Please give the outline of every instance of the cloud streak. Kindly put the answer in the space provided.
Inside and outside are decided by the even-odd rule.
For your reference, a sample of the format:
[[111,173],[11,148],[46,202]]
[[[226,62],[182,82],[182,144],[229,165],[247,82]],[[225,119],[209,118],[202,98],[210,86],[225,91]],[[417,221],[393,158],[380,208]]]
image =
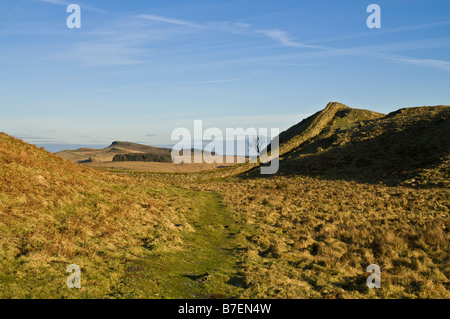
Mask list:
[[420,59],[408,57],[397,57],[391,56],[390,59],[392,60],[410,64],[417,65],[424,67],[428,67],[435,68],[443,70],[450,71],[450,61],[433,59]]
[[66,6],[70,4],[63,0],[38,0],[39,2],[52,3],[50,4],[64,5]]
[[[448,39],[433,39],[350,48],[336,48],[329,46],[319,46],[298,41],[287,31],[280,29],[261,29],[246,23],[229,21],[200,23],[181,19],[150,14],[141,14],[137,15],[127,16],[124,25],[129,29],[123,30],[118,38],[115,34],[100,35],[84,42],[76,43],[70,51],[59,54],[60,58],[67,58],[79,60],[85,66],[123,66],[145,63],[145,47],[150,41],[164,39],[185,32],[182,28],[175,29],[162,28],[158,30],[154,27],[155,23],[177,26],[192,29],[233,34],[250,37],[259,37],[264,36],[285,47],[304,49],[313,49],[309,52],[300,52],[296,55],[281,55],[270,57],[255,56],[250,59],[238,59],[237,62],[250,62],[265,61],[277,65],[322,65],[317,63],[304,63],[304,61],[284,61],[279,59],[290,58],[324,58],[329,56],[346,55],[370,55],[403,63],[446,70],[450,69],[446,61],[431,59],[418,59],[410,57],[400,57],[389,54],[395,51],[407,51],[427,48],[448,47]],[[397,32],[449,25],[450,21],[441,21],[439,22],[398,28],[385,32]],[[64,0],[37,0],[41,2],[63,5],[69,4]],[[227,82],[232,80],[212,80],[204,83],[214,83]],[[150,25],[136,23],[136,19],[154,23]],[[217,65],[223,62],[234,62],[230,61],[218,61]]]
[[259,30],[255,32],[260,33],[261,33],[285,46],[291,47],[306,48],[319,49],[323,49],[324,47],[317,46],[313,45],[309,45],[297,42],[295,42],[289,34],[285,31],[277,29],[273,29],[275,30]]
[[194,28],[204,28],[204,26],[190,21],[177,19],[148,14],[143,14],[135,16],[138,18],[152,21],[165,23],[170,24],[179,25]]
[[302,48],[319,49],[323,49],[324,47],[313,45],[304,44],[299,42],[296,42],[288,32],[279,29],[267,30],[254,30],[253,25],[240,22],[213,22],[204,24],[200,24],[190,21],[148,14],[143,14],[135,16],[138,18],[158,22],[183,26],[193,28],[204,29],[208,29],[221,32],[245,35],[251,35],[262,34],[279,43],[284,46]]

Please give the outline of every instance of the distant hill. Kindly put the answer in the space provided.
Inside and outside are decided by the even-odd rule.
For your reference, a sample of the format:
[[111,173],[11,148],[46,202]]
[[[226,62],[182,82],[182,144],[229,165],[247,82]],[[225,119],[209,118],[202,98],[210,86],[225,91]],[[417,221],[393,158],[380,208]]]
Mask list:
[[[171,155],[171,149],[149,146],[135,143],[119,141],[115,141],[109,146],[103,149],[81,148],[74,150],[66,150],[54,153],[65,159],[77,163],[82,164],[87,167],[108,170],[118,170],[148,172],[192,172],[207,171],[222,167],[232,166],[235,163],[248,161],[247,157],[229,157],[223,156],[222,163],[212,163],[211,153],[197,149],[185,149],[179,152],[180,156],[191,154],[190,163],[173,163]],[[195,154],[203,154],[203,162],[199,163],[195,163]]]
[[148,154],[162,156],[170,155],[170,149],[150,146],[135,143],[119,141],[115,141],[109,146],[103,149],[82,148],[75,150],[66,150],[55,153],[65,159],[78,163],[101,162],[111,162],[117,154]]
[[311,175],[326,178],[339,178],[369,182],[382,181],[395,184],[400,183],[427,186],[450,186],[450,106],[444,106],[404,108],[386,115],[366,110],[353,109],[339,103],[330,103],[324,110],[315,114],[280,134],[280,164],[279,175]]

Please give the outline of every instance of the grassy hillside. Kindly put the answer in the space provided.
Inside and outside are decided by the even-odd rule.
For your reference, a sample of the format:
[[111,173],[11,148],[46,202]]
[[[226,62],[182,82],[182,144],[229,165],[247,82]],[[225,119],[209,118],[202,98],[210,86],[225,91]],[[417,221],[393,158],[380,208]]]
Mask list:
[[[342,178],[370,182],[403,183],[426,186],[435,185],[448,187],[450,182],[448,178],[449,174],[450,138],[450,106],[445,106],[406,108],[377,119],[362,121],[355,121],[349,126],[348,116],[353,112],[345,110],[336,113],[334,118],[320,134],[308,140],[284,155],[281,161],[279,175],[306,175],[319,176],[325,178]],[[340,117],[340,112],[347,112]]]
[[[356,127],[362,123],[381,118],[385,115],[383,114],[367,110],[357,109],[351,108],[343,104],[335,102],[330,102],[324,109],[312,115],[293,126],[279,135],[279,153],[281,161],[292,152],[296,151],[320,136],[321,138],[330,136],[339,131]],[[248,163],[226,168],[213,173],[209,173],[209,175],[219,177],[231,176],[241,174],[244,176],[250,176],[254,177],[259,176],[259,165],[250,163]],[[269,154],[272,146],[268,145]]]
[[[180,189],[156,181],[103,173],[75,164],[43,150],[1,133],[0,142],[0,298],[88,298],[159,297],[173,298],[179,296],[177,291],[166,291],[162,294],[157,278],[174,276],[182,284],[192,280],[180,276],[185,272],[198,274],[206,269],[198,269],[192,258],[206,258],[209,246],[202,243],[199,252],[173,266],[171,272],[157,268],[145,276],[154,283],[138,295],[133,295],[129,277],[140,275],[139,264],[142,259],[165,263],[173,259],[172,253],[189,251],[198,247],[185,239],[203,225],[203,215],[213,213],[205,210],[202,203],[208,201],[220,206],[220,200],[207,194]],[[73,263],[82,266],[82,289],[72,291],[66,287],[66,267]],[[225,255],[217,254],[217,260],[209,260],[207,264],[217,270],[217,279],[211,279],[211,286],[218,282],[226,282],[233,273],[232,269],[221,269]],[[205,295],[212,292],[209,284],[197,288]],[[213,234],[210,228],[206,227],[198,230]],[[218,208],[214,212],[219,215],[228,213]],[[228,289],[219,293],[232,293]],[[189,297],[188,291],[182,296]]]
[[[279,175],[261,177],[256,170],[240,174],[258,165],[246,163],[204,172],[180,173],[104,172],[76,164],[4,134],[0,134],[0,298],[321,298],[450,298],[450,237],[449,106],[401,109],[386,116],[368,111],[352,109],[332,102],[326,109],[293,127],[281,136],[283,152]],[[82,266],[82,289],[72,291],[66,287],[66,267],[73,263]],[[382,267],[382,289],[368,289],[366,267],[373,263]]]
[[289,129],[281,133],[279,137],[280,151],[280,156],[294,149],[299,147],[304,143],[312,139],[320,134],[324,134],[329,135],[333,133],[337,130],[347,129],[355,126],[360,122],[379,118],[385,115],[376,112],[365,110],[351,108],[343,104],[335,102],[330,102],[325,109],[316,113],[300,122]]

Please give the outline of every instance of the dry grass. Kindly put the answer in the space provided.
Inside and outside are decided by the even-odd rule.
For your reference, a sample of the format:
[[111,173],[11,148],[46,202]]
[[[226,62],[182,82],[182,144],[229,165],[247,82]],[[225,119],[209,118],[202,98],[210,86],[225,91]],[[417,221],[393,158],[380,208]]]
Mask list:
[[[338,108],[336,112],[325,113],[308,133],[312,138],[297,145],[282,158],[282,172],[289,176],[266,178],[247,178],[255,173],[233,177],[257,166],[249,163],[202,172],[172,173],[103,172],[72,163],[36,147],[0,133],[0,298],[80,298],[189,297],[206,298],[210,296],[260,298],[450,298],[450,207],[448,133],[448,107],[401,110],[382,119],[354,124],[360,116],[377,117],[381,115]],[[72,263],[82,265],[83,287],[75,291],[67,289],[65,268]],[[368,289],[366,267],[374,263],[381,267],[381,289]],[[388,186],[379,181],[392,169],[404,169],[408,172],[401,180],[404,186]],[[371,153],[381,155],[374,165],[351,157],[356,155],[363,159]],[[209,274],[206,282],[191,281],[205,272]],[[344,111],[355,118],[335,118]],[[414,177],[413,183],[404,179]]]
[[[4,134],[0,134],[0,275],[0,297],[16,298],[45,297],[106,297],[117,292],[124,273],[125,261],[145,255],[149,241],[154,247],[162,246],[166,249],[175,250],[183,243],[175,223],[186,223],[186,215],[195,213],[196,209],[192,199],[160,183],[137,178],[131,178],[98,172],[67,161],[28,144],[16,140]],[[72,263],[79,264],[83,270],[85,284],[89,289],[82,288],[74,293],[65,288],[65,267]]]
[[[209,182],[197,187],[203,190],[211,190],[222,193],[235,215],[242,216],[250,226],[245,229],[249,247],[245,254],[245,275],[248,286],[243,297],[274,298],[450,298],[449,280],[450,274],[449,228],[450,190],[445,188],[417,189],[364,184],[344,181],[327,181],[303,177],[299,178],[277,178],[213,183]],[[382,290],[367,289],[365,268],[371,264],[378,264],[382,269]]]
[[225,167],[235,165],[226,163],[221,164],[215,163],[210,164],[206,163],[183,163],[179,164],[171,163],[143,162],[137,162],[128,161],[124,162],[98,162],[84,163],[83,165],[87,167],[94,168],[109,170],[120,170],[140,172],[147,172],[170,173],[186,173],[199,172],[203,171],[212,170],[221,167]]

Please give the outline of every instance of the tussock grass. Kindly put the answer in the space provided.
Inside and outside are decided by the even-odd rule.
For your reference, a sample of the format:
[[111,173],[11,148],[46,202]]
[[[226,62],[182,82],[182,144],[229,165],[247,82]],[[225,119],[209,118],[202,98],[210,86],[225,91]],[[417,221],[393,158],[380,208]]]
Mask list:
[[[400,183],[421,187],[449,187],[450,139],[450,106],[436,106],[401,109],[384,117],[355,123],[355,119],[347,118],[357,110],[350,111],[345,115],[338,112],[322,132],[282,156],[279,175],[304,175],[330,179],[336,178],[374,183],[382,181],[391,185],[396,185]],[[363,118],[362,114],[355,118]]]
[[[198,173],[168,173],[102,172],[78,165],[0,132],[0,298],[271,298],[450,298],[450,216],[448,106],[400,110],[385,117],[377,113],[349,108],[332,102],[327,108],[296,126],[284,138],[286,143],[281,160],[281,176],[255,178],[255,172],[243,173],[258,166],[250,163]],[[66,266],[74,263],[82,266],[82,289],[70,291],[66,286]],[[374,263],[381,267],[381,289],[368,289],[366,267]]]
[[[205,183],[198,188],[222,193],[235,215],[244,217],[248,224],[245,235],[248,241],[248,248],[245,254],[245,274],[248,287],[242,296],[255,298],[450,298],[449,281],[450,243],[449,227],[450,191],[446,188],[417,189],[358,183],[343,180],[327,181],[304,177],[291,178],[279,177],[267,179],[257,179],[234,182]],[[382,270],[382,289],[367,289],[366,282],[368,275],[365,271],[369,264],[378,264]]]
[[[36,297],[55,298],[90,297],[105,298],[116,293],[123,278],[127,259],[137,258],[146,253],[150,241],[155,248],[159,246],[175,251],[183,243],[174,223],[185,223],[190,208],[196,209],[192,200],[158,182],[98,172],[64,160],[43,150],[0,133],[0,270],[0,298],[32,298]],[[76,263],[82,267],[83,287],[78,290],[70,290],[65,286],[67,264]]]

